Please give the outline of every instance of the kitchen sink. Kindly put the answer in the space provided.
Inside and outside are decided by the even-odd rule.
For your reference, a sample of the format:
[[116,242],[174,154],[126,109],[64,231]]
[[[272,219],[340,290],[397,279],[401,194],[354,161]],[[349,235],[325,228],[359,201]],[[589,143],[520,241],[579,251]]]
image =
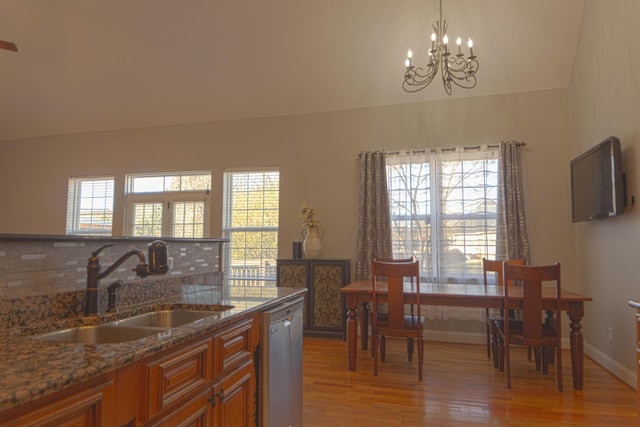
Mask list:
[[108,323],[90,326],[82,326],[65,329],[36,336],[34,338],[40,340],[74,343],[91,344],[120,343],[132,341],[156,335],[159,339],[171,335],[171,329],[186,325],[207,318],[216,318],[220,316],[220,312],[234,307],[231,306],[216,306],[213,311],[179,308],[181,309],[162,309]]
[[165,329],[182,326],[205,318],[214,317],[219,317],[219,312],[213,311],[203,311],[180,309],[173,309],[171,310],[159,310],[121,320],[113,323],[114,325],[123,326],[148,327],[163,328]]
[[161,333],[163,332],[156,329],[150,329],[132,327],[120,326],[112,324],[100,324],[102,325],[84,326],[76,327],[48,333],[36,336],[35,339],[51,341],[74,343],[91,344],[116,343],[121,343],[140,339]]

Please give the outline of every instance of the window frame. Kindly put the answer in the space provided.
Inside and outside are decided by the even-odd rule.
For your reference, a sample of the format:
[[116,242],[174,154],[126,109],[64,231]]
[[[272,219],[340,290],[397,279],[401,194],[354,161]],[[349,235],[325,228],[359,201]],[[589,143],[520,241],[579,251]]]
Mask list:
[[[113,222],[115,199],[115,177],[112,175],[97,175],[94,176],[70,177],[68,182],[67,203],[67,209],[65,231],[65,235],[86,236],[113,236]],[[82,209],[81,205],[83,200],[81,187],[83,183],[92,182],[97,182],[102,181],[108,182],[107,187],[110,185],[111,207],[110,211],[111,215],[111,219],[108,232],[82,232],[81,227]],[[109,194],[108,188],[103,198],[106,200]],[[108,212],[105,205],[105,213]],[[101,197],[91,197],[92,199]],[[92,207],[91,212],[95,211]]]
[[212,175],[211,171],[188,171],[186,172],[146,173],[139,173],[127,174],[125,178],[126,184],[126,188],[124,204],[124,212],[123,231],[125,236],[135,236],[134,232],[133,207],[136,204],[145,204],[162,203],[161,236],[146,236],[149,237],[175,237],[173,231],[175,210],[175,203],[188,202],[203,203],[203,238],[209,237],[210,224],[211,182],[208,189],[204,190],[172,191],[160,191],[140,192],[136,193],[132,192],[133,186],[133,179],[141,177],[151,177],[188,176],[209,175],[212,181]]
[[[417,256],[421,261],[422,274],[432,280],[480,281],[482,277],[481,257],[495,258],[498,230],[500,226],[500,212],[498,208],[500,187],[499,180],[500,159],[497,150],[491,149],[477,151],[460,149],[461,153],[455,154],[455,150],[443,149],[425,152],[423,161],[402,162],[394,159],[387,163],[387,171],[389,187],[390,221],[392,232],[392,246],[396,257]],[[444,205],[444,195],[447,189],[458,188],[462,194],[473,187],[465,184],[464,175],[468,172],[463,172],[462,179],[456,187],[444,187],[442,180],[442,169],[444,164],[451,162],[470,162],[485,162],[481,170],[483,178],[482,185],[474,188],[481,188],[483,193],[482,205],[485,209],[481,212],[465,211],[466,206],[473,205],[471,199],[460,198],[461,212],[446,212]],[[399,190],[391,185],[394,176],[391,170],[395,165],[428,164],[428,173],[418,175],[422,178],[427,175],[422,181],[427,194],[420,203],[425,204],[420,211],[421,215],[394,215],[394,192]],[[460,235],[467,241],[470,235],[469,228],[474,227],[465,223],[468,221],[480,220],[485,223],[482,227],[484,236],[482,245],[464,244],[460,255],[466,259],[459,270],[446,265],[444,258],[447,250],[456,249],[456,245],[446,244],[447,221],[459,221],[464,230]],[[409,223],[413,220],[421,221],[427,225],[424,231],[428,237],[423,246],[424,252],[416,253],[414,244],[409,239],[408,244],[393,239],[398,233],[393,225],[403,221]],[[478,246],[484,247],[479,253],[471,254],[466,250]],[[487,209],[488,200],[496,203],[495,213]],[[410,228],[400,229],[399,233],[413,235],[414,230]],[[490,193],[490,188],[496,188],[495,199],[486,196]],[[488,184],[486,177],[493,174],[495,179]],[[472,267],[471,255],[479,266]],[[495,170],[486,162],[495,162]],[[495,228],[486,226],[491,222],[495,223]],[[415,188],[411,188],[408,193],[416,192]],[[487,230],[494,230],[494,233],[487,234]],[[404,246],[405,252],[397,250]],[[486,242],[494,242],[493,246]],[[408,253],[406,247],[411,249]]]
[[[222,206],[223,210],[222,221],[222,237],[229,239],[228,249],[225,253],[225,263],[226,269],[225,280],[229,283],[241,283],[245,286],[275,285],[276,277],[276,267],[275,262],[278,257],[279,223],[280,207],[280,171],[278,167],[261,167],[257,168],[235,168],[223,170],[223,189]],[[278,226],[248,227],[234,227],[230,224],[233,220],[232,214],[233,210],[233,182],[228,177],[243,174],[269,174],[277,172],[278,186],[277,193],[278,201],[277,214]],[[262,265],[272,259],[264,257],[265,247],[260,246],[261,255],[260,259],[261,263],[257,274],[246,265],[246,255],[244,265],[234,265],[232,254],[234,250],[233,243],[233,236],[234,232],[258,232],[275,233],[275,247],[265,249],[274,251],[273,266]],[[236,268],[240,271],[245,271],[238,276],[234,273]]]

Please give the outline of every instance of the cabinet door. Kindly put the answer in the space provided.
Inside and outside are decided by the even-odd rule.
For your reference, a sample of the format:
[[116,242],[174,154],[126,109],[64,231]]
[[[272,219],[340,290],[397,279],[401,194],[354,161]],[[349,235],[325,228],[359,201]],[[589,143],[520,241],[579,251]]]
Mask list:
[[[309,278],[309,260],[287,260],[279,259],[277,262],[277,286],[285,287],[304,288],[308,288]],[[309,326],[309,322],[308,318],[309,314],[309,296],[307,292],[304,297],[303,325],[306,330]]]
[[210,403],[211,389],[207,386],[200,395],[189,401],[184,405],[163,419],[152,424],[154,426],[173,427],[177,426],[184,427],[207,427],[212,425],[212,407]]
[[210,383],[212,376],[211,362],[212,358],[212,339],[204,339],[172,351],[158,360],[148,364],[148,394],[147,411],[150,418],[172,405],[177,404],[187,398],[189,394],[193,393]]
[[108,383],[96,386],[89,389],[55,401],[25,415],[14,418],[1,425],[15,427],[21,426],[38,427],[98,427],[103,426],[103,400],[105,388],[112,385],[112,381]]
[[253,360],[247,360],[234,371],[226,376],[214,387],[213,404],[215,405],[213,411],[213,426],[218,427],[225,427],[229,426],[240,427],[248,427],[256,425],[256,385],[255,372]]
[[330,332],[343,332],[345,323],[345,308],[342,295],[339,293],[339,289],[347,284],[349,279],[349,261],[338,260],[336,261],[327,261],[319,260],[310,262],[311,277],[309,289],[310,309],[310,320],[309,329]]
[[304,260],[277,260],[277,280],[278,286],[301,288],[306,288],[308,279],[308,261]]
[[234,366],[242,362],[247,359],[253,359],[254,353],[259,341],[259,329],[255,326],[257,322],[253,317],[239,322],[228,328],[214,334],[214,351],[215,359],[213,363],[213,376],[216,378],[225,373]]

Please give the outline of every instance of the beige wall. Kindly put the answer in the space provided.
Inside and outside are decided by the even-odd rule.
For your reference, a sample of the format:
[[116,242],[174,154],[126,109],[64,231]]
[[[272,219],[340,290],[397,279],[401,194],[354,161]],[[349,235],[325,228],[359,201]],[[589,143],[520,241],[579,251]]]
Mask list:
[[[640,2],[633,0],[602,1],[586,0],[582,27],[570,90],[571,104],[571,157],[576,156],[610,135],[620,137],[623,154],[623,164],[627,178],[628,195],[639,196],[640,178],[638,173],[640,132],[640,59],[637,54],[637,42],[640,38],[640,29],[637,24],[640,14]],[[626,305],[629,299],[640,300],[640,289],[636,268],[640,253],[640,218],[637,205],[620,217],[588,223],[581,223],[571,226],[576,235],[577,268],[580,290],[593,297],[594,301],[587,306],[585,329],[588,354],[632,385],[635,381],[635,335],[633,310]],[[608,327],[612,329],[613,340],[609,339]]]
[[[533,259],[537,262],[562,261],[570,274],[573,268],[573,246],[570,240],[568,201],[568,98],[565,89],[504,96],[484,97],[265,119],[57,136],[0,143],[0,192],[3,202],[0,214],[0,233],[64,233],[68,177],[95,174],[114,174],[116,178],[116,213],[121,213],[125,173],[204,169],[213,171],[211,236],[221,236],[221,211],[222,171],[226,168],[242,167],[279,166],[281,173],[280,257],[291,256],[291,243],[299,234],[299,207],[304,201],[317,208],[325,232],[323,256],[328,257],[355,258],[355,245],[358,179],[358,153],[363,150],[420,148],[428,146],[470,145],[516,139],[528,143],[524,158]],[[549,210],[549,196],[559,202]],[[121,230],[122,218],[116,218],[116,228]]]

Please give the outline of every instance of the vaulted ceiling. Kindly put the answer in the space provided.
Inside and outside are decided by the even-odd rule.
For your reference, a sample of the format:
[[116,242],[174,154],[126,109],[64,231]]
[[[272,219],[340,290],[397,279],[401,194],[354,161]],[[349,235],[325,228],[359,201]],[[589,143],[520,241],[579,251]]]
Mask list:
[[[438,79],[420,93],[406,94],[401,87],[406,51],[411,48],[418,63],[428,48],[431,26],[438,17],[438,0],[120,0],[98,1],[74,0],[1,0],[0,5],[0,39],[15,42],[20,52],[0,51],[0,140],[46,135],[297,114],[399,104],[448,98]],[[443,0],[443,15],[448,22],[450,39],[472,37],[480,64],[476,89],[454,89],[453,98],[563,88],[569,85],[582,16],[584,0]]]

